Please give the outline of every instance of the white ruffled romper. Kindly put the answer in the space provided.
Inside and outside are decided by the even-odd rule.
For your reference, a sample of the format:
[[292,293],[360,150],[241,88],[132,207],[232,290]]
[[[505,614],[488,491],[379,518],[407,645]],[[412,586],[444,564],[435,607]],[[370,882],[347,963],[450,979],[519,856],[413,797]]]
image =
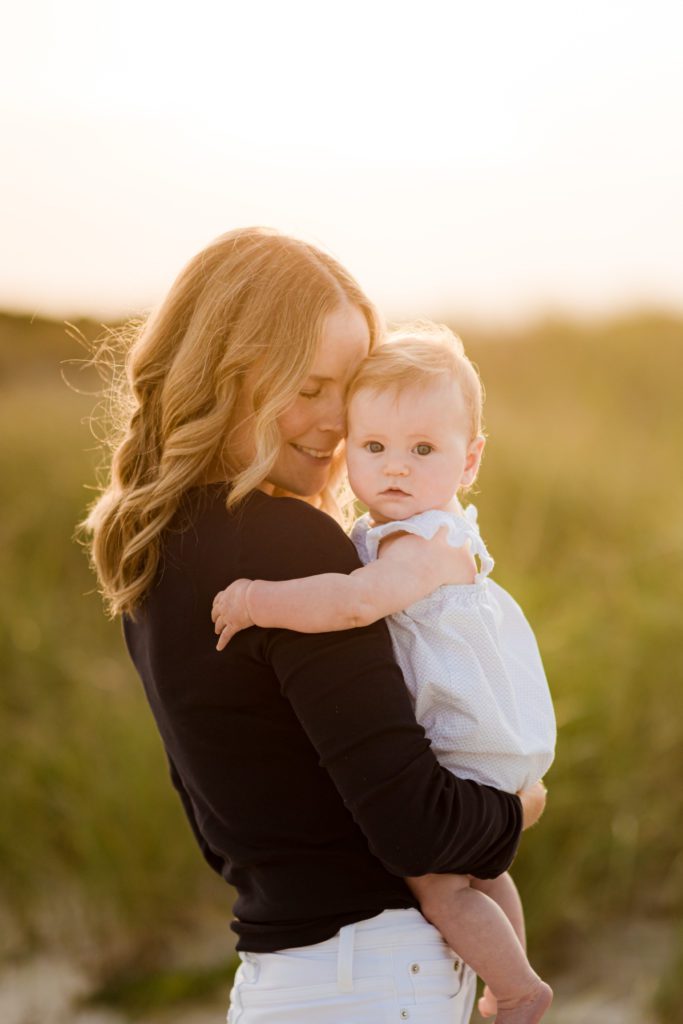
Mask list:
[[489,577],[494,564],[479,533],[476,508],[470,504],[462,515],[435,510],[373,527],[367,514],[355,522],[351,536],[364,565],[377,558],[380,541],[391,533],[407,532],[431,539],[443,526],[447,526],[449,543],[457,547],[469,542],[471,553],[479,559],[480,569],[473,584],[443,586],[405,610],[387,618],[395,654],[414,702],[416,717],[425,729],[440,763],[459,776],[511,792],[530,786],[544,775],[553,760],[556,732],[552,703],[536,639],[520,607],[509,594]]

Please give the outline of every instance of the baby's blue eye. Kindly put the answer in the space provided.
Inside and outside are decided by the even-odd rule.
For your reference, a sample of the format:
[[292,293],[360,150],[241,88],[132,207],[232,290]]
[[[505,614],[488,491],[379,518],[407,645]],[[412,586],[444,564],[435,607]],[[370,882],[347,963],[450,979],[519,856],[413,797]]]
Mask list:
[[366,449],[371,453],[375,454],[379,453],[385,449],[382,444],[378,442],[371,441],[365,445]]
[[425,443],[420,444],[416,445],[414,450],[418,455],[425,456],[429,454],[433,451],[433,446]]

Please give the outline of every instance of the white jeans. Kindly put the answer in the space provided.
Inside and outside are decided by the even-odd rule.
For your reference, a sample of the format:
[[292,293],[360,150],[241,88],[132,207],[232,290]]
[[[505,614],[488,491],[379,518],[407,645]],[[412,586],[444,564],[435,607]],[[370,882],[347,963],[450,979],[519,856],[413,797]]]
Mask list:
[[415,909],[386,910],[376,917],[343,927],[335,937],[320,943],[271,953],[242,953],[232,992],[227,1024],[402,1024],[466,1024],[472,1011],[476,980],[474,973],[447,947],[439,932]]

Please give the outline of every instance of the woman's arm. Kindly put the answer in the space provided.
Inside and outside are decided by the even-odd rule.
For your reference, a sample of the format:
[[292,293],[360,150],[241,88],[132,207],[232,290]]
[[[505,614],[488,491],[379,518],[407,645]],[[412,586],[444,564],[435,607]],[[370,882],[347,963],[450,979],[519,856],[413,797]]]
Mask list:
[[219,639],[216,648],[221,651],[236,632],[253,625],[316,633],[362,627],[406,608],[444,584],[472,583],[477,567],[467,545],[455,548],[448,544],[445,527],[430,540],[411,534],[391,535],[381,546],[379,559],[348,574],[324,573],[316,576],[277,582],[239,579],[218,594],[213,603],[212,616]]
[[[390,637],[383,621],[359,629],[313,635],[278,628],[240,633],[235,658],[256,646],[277,677],[281,691],[316,751],[318,765],[328,773],[347,808],[366,837],[371,851],[397,876],[412,876],[435,872],[454,872],[492,878],[508,868],[515,854],[522,825],[522,806],[518,797],[456,777],[439,765],[421,726],[417,724],[404,681],[393,657]],[[287,545],[269,543],[270,559],[263,554],[259,543],[251,550],[245,543],[239,569],[247,575],[264,576],[269,569],[275,577],[320,571],[351,572],[358,562],[349,540],[330,518],[305,506],[302,511],[292,508],[300,502],[282,500],[277,522],[263,521],[261,538],[277,529]]]

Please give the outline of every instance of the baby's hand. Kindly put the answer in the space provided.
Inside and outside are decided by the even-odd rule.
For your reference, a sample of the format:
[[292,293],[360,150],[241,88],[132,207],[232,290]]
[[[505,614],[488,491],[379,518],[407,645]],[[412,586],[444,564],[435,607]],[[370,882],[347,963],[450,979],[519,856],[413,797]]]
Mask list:
[[495,1017],[498,1009],[497,1000],[491,991],[488,985],[485,985],[482,996],[478,1001],[478,1009],[481,1016],[485,1018]]
[[252,581],[247,579],[238,579],[216,595],[213,602],[211,617],[215,625],[215,633],[220,634],[216,649],[221,652],[235,633],[254,625],[249,612],[246,599],[248,589]]

